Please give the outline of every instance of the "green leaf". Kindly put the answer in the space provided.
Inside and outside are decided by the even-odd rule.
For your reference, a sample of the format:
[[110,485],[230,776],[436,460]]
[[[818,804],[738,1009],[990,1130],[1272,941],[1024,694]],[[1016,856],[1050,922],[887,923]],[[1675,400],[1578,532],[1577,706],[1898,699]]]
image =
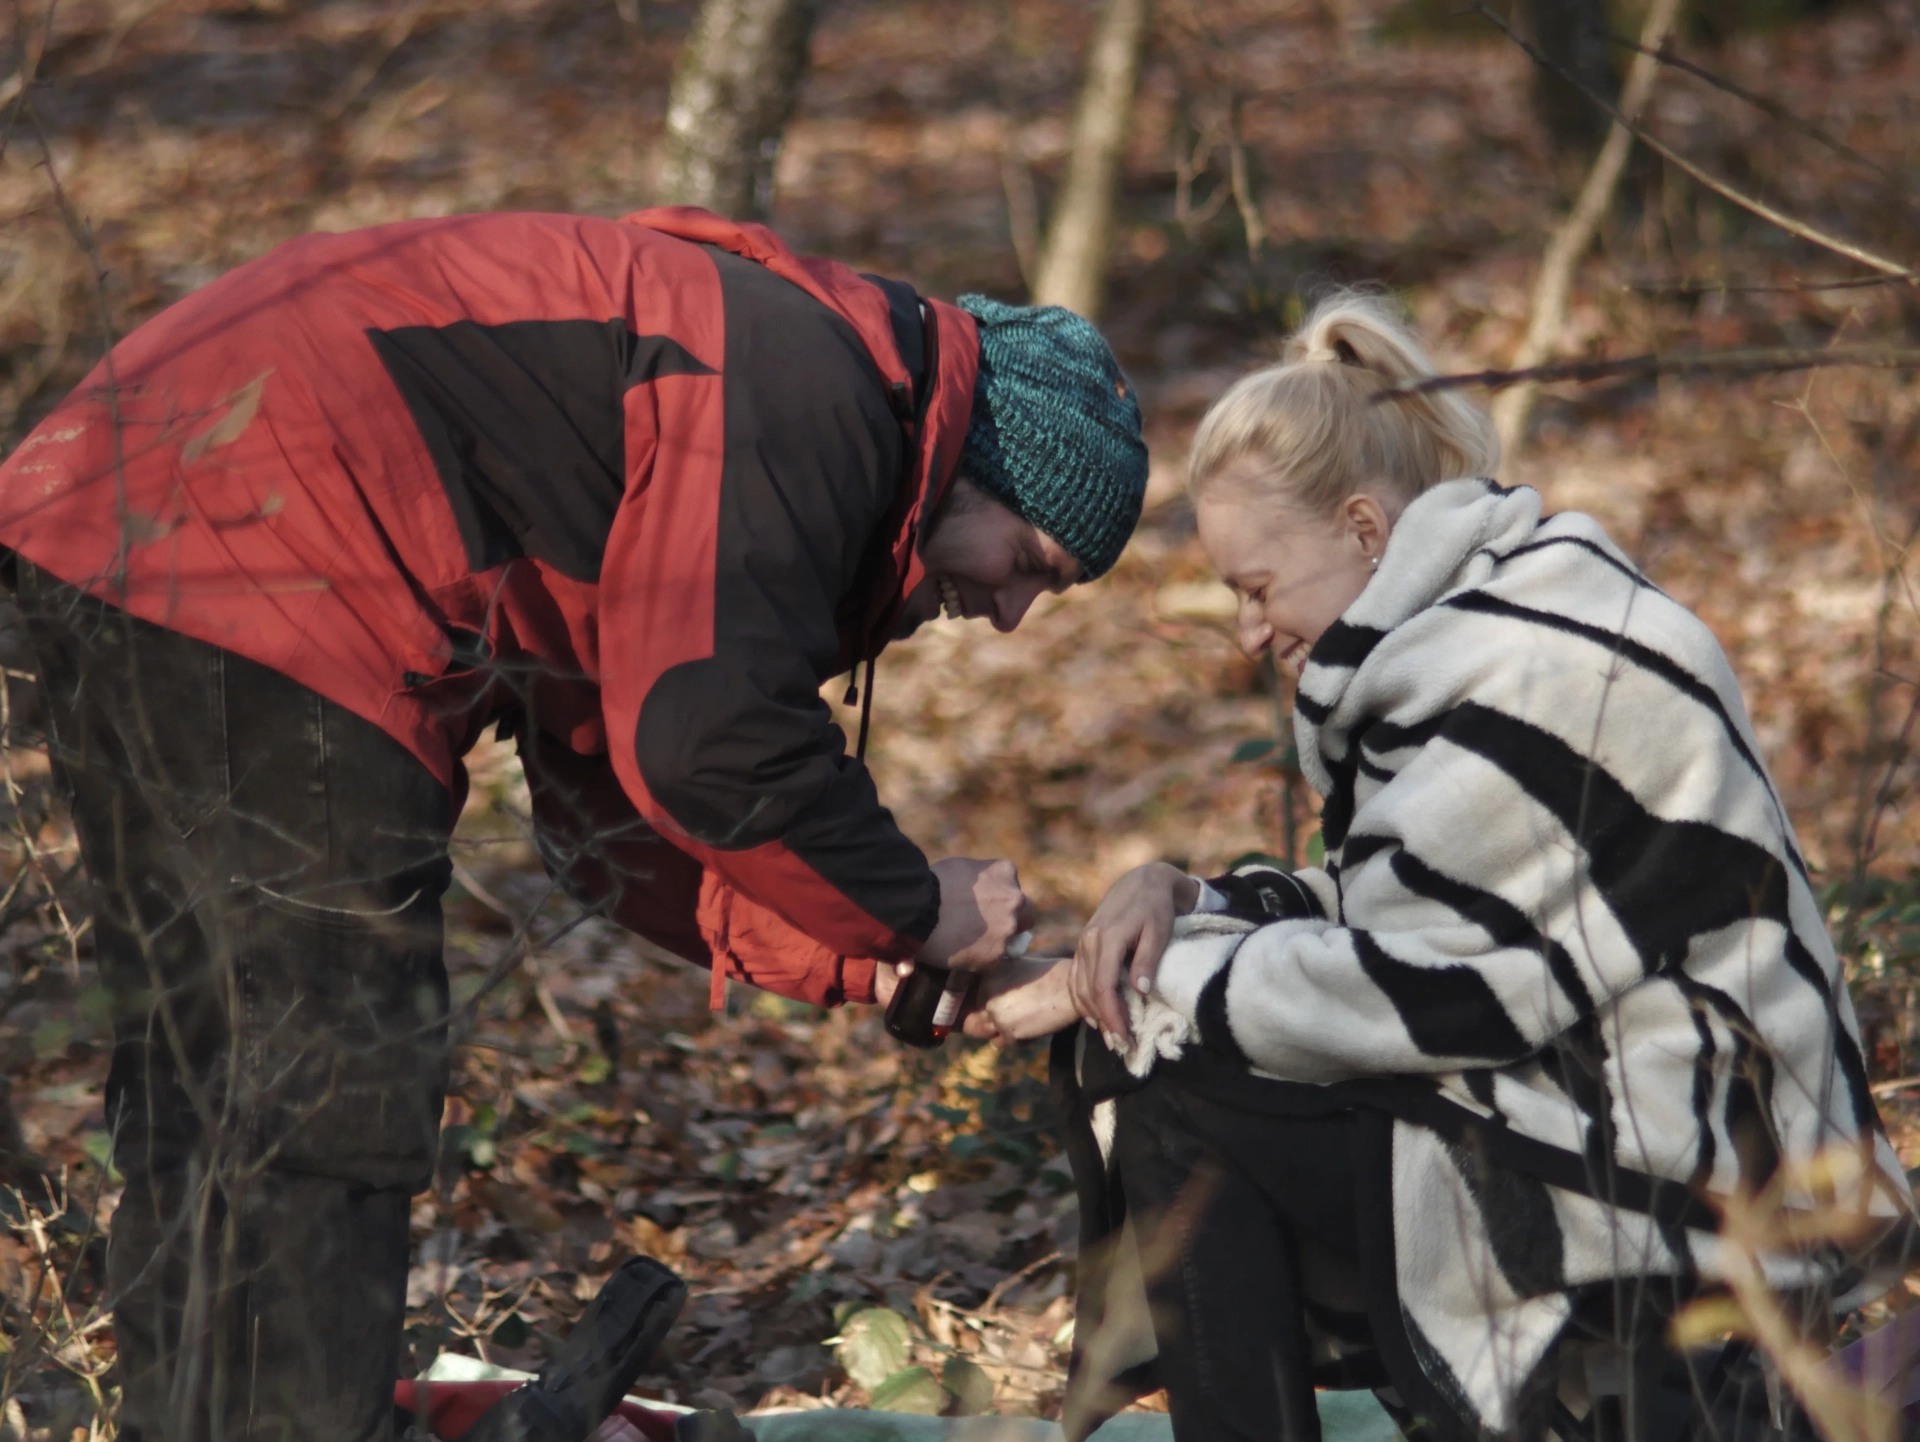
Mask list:
[[32,1033],[32,1044],[36,1057],[44,1060],[60,1055],[66,1050],[72,1034],[71,1024],[63,1019],[54,1018],[43,1023]]
[[585,1085],[597,1085],[606,1081],[612,1073],[612,1065],[605,1053],[596,1051],[588,1055],[581,1064],[576,1073],[577,1080]]
[[953,1356],[948,1358],[941,1370],[940,1385],[955,1398],[955,1412],[961,1416],[981,1415],[991,1410],[994,1399],[994,1385],[992,1379],[980,1366],[963,1357]]
[[823,1272],[809,1272],[804,1274],[790,1287],[786,1300],[788,1305],[793,1306],[809,1301],[823,1293],[831,1284],[830,1278]]
[[1307,844],[1307,860],[1310,865],[1318,867],[1324,864],[1326,857],[1326,849],[1323,833],[1316,831]]
[[842,1327],[836,1352],[840,1364],[854,1382],[870,1390],[876,1389],[906,1366],[910,1355],[911,1333],[908,1322],[896,1312],[884,1307],[869,1307],[852,1315]]
[[883,1380],[879,1385],[870,1389],[870,1403],[872,1410],[919,1415],[936,1416],[943,1414],[953,1399],[927,1368],[916,1366],[901,1370]]
[[1273,737],[1262,737],[1243,741],[1236,746],[1230,757],[1230,764],[1252,763],[1266,758],[1278,748],[1279,742]]
[[817,1021],[829,1015],[825,1008],[765,991],[755,992],[749,1007],[750,1013],[759,1018],[776,1021]]
[[111,1162],[112,1139],[110,1134],[104,1131],[87,1132],[82,1141],[82,1146],[88,1156],[110,1180],[119,1180],[120,1175]]
[[531,1324],[516,1312],[505,1317],[491,1332],[490,1339],[502,1347],[516,1349],[524,1346],[531,1335]]

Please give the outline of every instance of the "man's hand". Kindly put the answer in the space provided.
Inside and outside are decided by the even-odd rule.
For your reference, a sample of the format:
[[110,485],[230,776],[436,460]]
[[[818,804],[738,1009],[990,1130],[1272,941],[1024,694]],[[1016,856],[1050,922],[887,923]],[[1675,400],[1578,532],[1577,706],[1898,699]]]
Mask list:
[[930,965],[965,971],[984,971],[1002,960],[1015,937],[1032,926],[1034,909],[1019,886],[1017,871],[1011,862],[948,858],[932,864],[940,886],[940,913],[935,927],[916,959]]
[[1104,1033],[1130,1038],[1126,1007],[1119,991],[1124,976],[1141,992],[1149,990],[1160,958],[1171,935],[1174,917],[1191,911],[1199,897],[1198,883],[1177,868],[1165,863],[1151,863],[1128,872],[1111,888],[1082,933],[1072,963],[1068,987],[1076,1010]]

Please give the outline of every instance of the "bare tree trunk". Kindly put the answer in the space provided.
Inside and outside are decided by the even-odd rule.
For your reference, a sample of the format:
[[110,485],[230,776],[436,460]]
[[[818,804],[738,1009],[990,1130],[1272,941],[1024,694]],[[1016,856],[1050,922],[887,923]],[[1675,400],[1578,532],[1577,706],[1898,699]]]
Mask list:
[[1035,303],[1061,305],[1092,318],[1099,309],[1110,248],[1115,192],[1135,92],[1150,0],[1108,0],[1091,48],[1074,126],[1066,177],[1056,204],[1033,286]]
[[1611,101],[1616,95],[1616,77],[1607,40],[1607,18],[1604,0],[1525,0],[1524,12],[1536,46],[1566,74],[1547,66],[1536,66],[1533,77],[1535,111],[1547,135],[1557,167],[1574,172],[1588,164],[1608,133],[1607,118],[1579,88],[1583,85]]
[[771,211],[775,161],[807,67],[811,35],[825,0],[704,0],[677,66],[669,100],[659,198],[664,203],[701,206],[731,218],[765,220]]
[[[1570,213],[1548,242],[1532,295],[1528,328],[1511,364],[1514,370],[1537,366],[1551,356],[1564,322],[1575,267],[1591,243],[1609,207],[1632,146],[1631,126],[1637,123],[1651,96],[1659,67],[1657,56],[1678,14],[1679,0],[1654,0],[1645,20],[1641,38],[1641,51],[1634,59],[1619,103],[1623,121],[1615,120]],[[1498,395],[1491,409],[1506,462],[1510,465],[1521,449],[1539,386],[1528,380]]]

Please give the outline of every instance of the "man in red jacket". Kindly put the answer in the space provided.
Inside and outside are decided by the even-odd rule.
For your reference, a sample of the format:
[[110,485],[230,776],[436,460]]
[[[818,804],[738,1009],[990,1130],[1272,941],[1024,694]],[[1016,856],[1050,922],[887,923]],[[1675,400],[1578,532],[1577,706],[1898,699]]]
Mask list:
[[1029,918],[1010,864],[927,859],[900,833],[817,693],[876,655],[942,609],[1012,629],[1036,596],[1098,575],[1115,561],[1139,513],[1146,463],[1135,399],[1097,332],[1063,310],[926,301],[904,285],[791,254],[770,232],[683,209],[610,220],[548,215],[470,216],[304,238],[232,273],[138,329],[0,467],[0,540],[41,666],[53,762],[72,798],[117,1035],[107,1098],[125,1190],[108,1247],[126,1434],[134,1439],[383,1436],[404,1304],[410,1196],[429,1181],[446,1072],[447,996],[439,911],[467,749],[489,724],[517,737],[548,869],[575,895],[714,973],[828,1005],[884,995],[900,962],[987,968]]

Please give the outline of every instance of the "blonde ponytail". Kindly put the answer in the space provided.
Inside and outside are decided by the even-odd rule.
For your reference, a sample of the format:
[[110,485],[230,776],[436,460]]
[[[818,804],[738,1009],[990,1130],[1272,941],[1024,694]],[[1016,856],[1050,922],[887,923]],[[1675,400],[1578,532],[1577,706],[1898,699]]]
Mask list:
[[[1384,485],[1402,502],[1447,479],[1493,475],[1499,460],[1499,441],[1488,417],[1453,390],[1375,400],[1387,388],[1435,373],[1414,332],[1383,298],[1349,289],[1324,297],[1285,345],[1282,362],[1241,378],[1210,408],[1197,430],[1189,455],[1188,485],[1195,499],[1229,467],[1315,517],[1329,515],[1344,499],[1371,485]],[[1236,465],[1251,461],[1251,473]]]

